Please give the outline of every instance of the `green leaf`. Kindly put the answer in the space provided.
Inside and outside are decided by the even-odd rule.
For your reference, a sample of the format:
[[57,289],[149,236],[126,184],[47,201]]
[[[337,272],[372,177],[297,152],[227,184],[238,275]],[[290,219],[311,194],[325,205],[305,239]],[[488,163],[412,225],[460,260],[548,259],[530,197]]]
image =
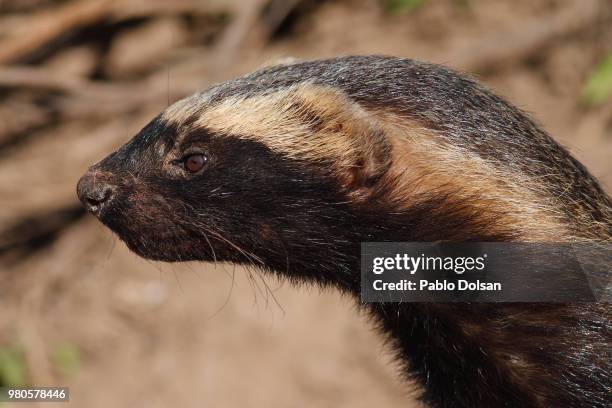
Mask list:
[[612,94],[612,54],[609,54],[592,70],[582,90],[581,97],[582,102],[590,106],[600,105],[609,99]]
[[0,351],[0,384],[4,386],[19,386],[26,385],[27,381],[27,371],[25,358],[22,351],[17,348],[2,348]]
[[427,0],[386,0],[386,7],[387,11],[394,14],[401,13],[413,10],[423,5]]
[[72,377],[76,373],[80,366],[81,360],[79,349],[75,346],[69,343],[63,343],[56,348],[52,354],[53,361],[56,367],[64,377]]

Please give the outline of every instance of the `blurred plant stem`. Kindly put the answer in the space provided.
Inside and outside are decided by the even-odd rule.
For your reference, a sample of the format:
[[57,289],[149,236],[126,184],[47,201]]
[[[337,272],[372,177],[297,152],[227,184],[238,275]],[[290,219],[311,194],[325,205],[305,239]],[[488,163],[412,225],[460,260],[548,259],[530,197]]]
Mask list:
[[27,384],[27,373],[26,362],[24,354],[20,347],[16,346],[12,346],[8,347],[0,348],[0,386],[19,386]]
[[588,106],[595,106],[600,105],[607,101],[612,95],[612,53],[610,53],[598,64],[594,68],[589,75],[582,90],[581,97],[581,101]]
[[69,378],[74,376],[80,367],[81,358],[79,349],[74,345],[70,343],[62,343],[56,347],[52,355],[52,358],[55,366],[64,378]]
[[415,9],[423,5],[427,0],[386,0],[385,5],[387,11],[393,14],[396,14],[410,11]]

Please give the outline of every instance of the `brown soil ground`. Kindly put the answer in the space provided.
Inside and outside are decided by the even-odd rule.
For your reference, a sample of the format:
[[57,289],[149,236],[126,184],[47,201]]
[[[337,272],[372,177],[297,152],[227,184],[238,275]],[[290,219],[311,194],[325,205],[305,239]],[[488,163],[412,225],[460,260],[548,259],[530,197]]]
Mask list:
[[[391,15],[376,1],[316,1],[296,10],[265,42],[240,48],[231,65],[210,74],[190,66],[164,71],[165,64],[188,55],[213,51],[227,22],[222,18],[175,19],[171,13],[127,24],[102,54],[85,43],[46,44],[53,52],[31,55],[6,67],[43,67],[64,77],[92,79],[108,85],[130,83],[160,71],[147,86],[162,89],[140,108],[107,114],[82,114],[83,104],[54,105],[68,99],[54,99],[58,90],[0,83],[0,134],[12,137],[0,150],[0,230],[8,244],[7,231],[19,236],[37,228],[35,224],[60,219],[42,246],[11,244],[0,259],[0,348],[16,345],[24,351],[30,383],[70,386],[72,407],[338,407],[417,407],[413,384],[398,379],[398,366],[371,323],[357,311],[354,300],[308,287],[295,288],[262,275],[226,265],[151,263],[134,256],[92,217],[59,216],[57,210],[77,207],[74,186],[86,167],[126,141],[167,104],[166,89],[172,100],[219,80],[230,78],[287,56],[304,59],[353,54],[388,54],[441,63],[470,73],[532,115],[591,170],[610,191],[612,187],[612,101],[590,108],[581,103],[580,93],[591,69],[612,50],[612,7],[607,1],[450,1],[428,1],[413,11]],[[78,367],[66,375],[54,360],[54,351],[64,343],[78,351]],[[38,8],[18,15],[0,0],[4,22],[18,21],[11,30],[20,31],[19,19],[38,13]],[[18,128],[26,119],[30,124],[21,130],[1,133],[11,126]],[[35,99],[53,97],[43,110]],[[142,64],[142,54],[159,64]],[[52,9],[51,2],[30,1]],[[0,48],[7,29],[0,29]]]

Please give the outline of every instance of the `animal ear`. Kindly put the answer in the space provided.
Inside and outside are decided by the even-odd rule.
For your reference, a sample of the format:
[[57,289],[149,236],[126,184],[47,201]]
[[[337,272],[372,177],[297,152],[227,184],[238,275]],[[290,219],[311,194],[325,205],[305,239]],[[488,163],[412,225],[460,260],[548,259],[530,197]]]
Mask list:
[[331,170],[343,189],[354,198],[366,198],[379,179],[387,172],[391,164],[391,145],[383,128],[374,116],[342,92],[332,88],[317,86],[304,86],[297,91],[297,110],[302,120],[310,124],[312,136],[321,146],[320,152],[323,160],[327,159]]
[[364,199],[368,197],[373,188],[391,166],[391,146],[384,131],[376,122],[358,116],[353,118],[350,128],[344,137],[353,138],[358,145],[349,157],[345,157],[348,162],[344,168],[340,168],[338,176],[342,186],[354,199]]

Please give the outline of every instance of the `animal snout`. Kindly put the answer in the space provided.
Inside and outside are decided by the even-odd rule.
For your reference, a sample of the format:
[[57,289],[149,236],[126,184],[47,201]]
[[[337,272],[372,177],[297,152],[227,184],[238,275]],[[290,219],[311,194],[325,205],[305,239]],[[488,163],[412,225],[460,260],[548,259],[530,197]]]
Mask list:
[[82,176],[77,185],[77,194],[84,207],[90,212],[98,216],[102,210],[102,209],[110,205],[113,200],[116,188],[108,179],[95,170],[90,170],[83,176]]

